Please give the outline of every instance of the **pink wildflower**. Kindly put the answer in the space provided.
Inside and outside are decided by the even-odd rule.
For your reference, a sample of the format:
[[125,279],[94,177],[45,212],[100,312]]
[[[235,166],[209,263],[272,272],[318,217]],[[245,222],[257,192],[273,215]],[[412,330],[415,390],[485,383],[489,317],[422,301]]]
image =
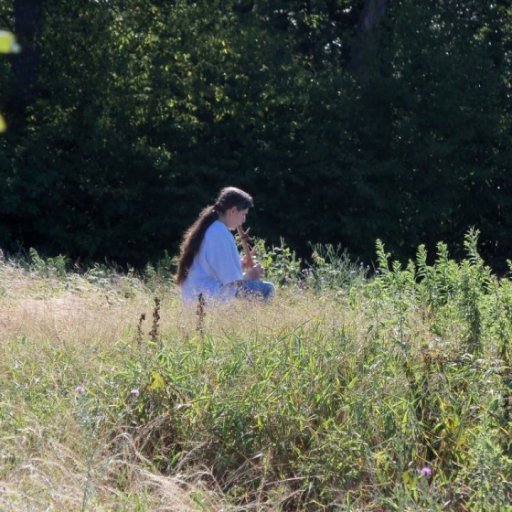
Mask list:
[[85,389],[84,386],[80,385],[75,388],[75,393],[79,394],[83,394],[85,393]]
[[130,393],[130,395],[134,397],[138,397],[140,393],[138,388],[133,388]]
[[431,476],[433,471],[432,470],[430,467],[426,466],[425,466],[418,470],[418,473],[422,476]]

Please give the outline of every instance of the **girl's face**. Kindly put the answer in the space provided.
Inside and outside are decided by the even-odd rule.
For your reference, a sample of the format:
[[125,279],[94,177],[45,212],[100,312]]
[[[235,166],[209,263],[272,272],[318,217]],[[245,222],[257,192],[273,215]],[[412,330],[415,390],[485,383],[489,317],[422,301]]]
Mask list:
[[225,213],[223,221],[225,223],[229,230],[235,230],[245,222],[248,213],[248,209],[238,210],[238,207],[233,207],[228,210]]

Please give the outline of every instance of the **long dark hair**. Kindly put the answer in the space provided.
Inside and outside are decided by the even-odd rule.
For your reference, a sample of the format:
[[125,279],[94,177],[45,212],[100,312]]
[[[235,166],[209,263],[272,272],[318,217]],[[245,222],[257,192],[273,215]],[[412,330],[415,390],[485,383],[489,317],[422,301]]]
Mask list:
[[186,279],[195,257],[198,253],[206,231],[210,225],[229,209],[235,207],[239,210],[247,209],[253,206],[253,199],[249,194],[235,187],[225,187],[220,192],[214,205],[208,206],[202,210],[196,220],[185,233],[180,248],[180,254],[176,278],[177,285],[182,285]]

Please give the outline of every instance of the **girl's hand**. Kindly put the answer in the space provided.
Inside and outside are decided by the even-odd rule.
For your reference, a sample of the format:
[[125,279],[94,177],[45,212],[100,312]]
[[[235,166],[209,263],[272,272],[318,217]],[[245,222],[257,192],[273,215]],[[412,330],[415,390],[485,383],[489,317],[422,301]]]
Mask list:
[[260,280],[264,275],[264,271],[262,267],[257,263],[255,265],[247,269],[244,275],[244,279],[247,280]]
[[256,249],[254,248],[250,251],[251,255],[250,259],[248,255],[244,255],[244,256],[241,260],[241,265],[244,270],[252,268],[253,264],[252,259],[253,261],[256,253]]

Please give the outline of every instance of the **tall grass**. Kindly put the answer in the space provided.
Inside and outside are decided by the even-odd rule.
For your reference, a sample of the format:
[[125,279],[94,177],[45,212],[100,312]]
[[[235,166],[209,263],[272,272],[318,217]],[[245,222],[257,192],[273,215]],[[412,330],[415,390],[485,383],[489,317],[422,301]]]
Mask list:
[[0,510],[136,510],[256,510],[311,511],[458,510],[507,511],[512,498],[511,388],[512,282],[494,276],[478,255],[476,232],[466,236],[467,259],[453,261],[442,243],[431,258],[421,246],[416,260],[404,268],[390,259],[381,243],[377,245],[378,273],[371,278],[337,249],[316,247],[313,267],[304,269],[284,246],[267,252],[263,259],[270,277],[283,283],[273,304],[248,303],[214,307],[206,302],[201,328],[195,309],[183,309],[173,283],[162,273],[152,270],[144,276],[120,275],[99,266],[83,274],[59,271],[62,261],[0,262]]

